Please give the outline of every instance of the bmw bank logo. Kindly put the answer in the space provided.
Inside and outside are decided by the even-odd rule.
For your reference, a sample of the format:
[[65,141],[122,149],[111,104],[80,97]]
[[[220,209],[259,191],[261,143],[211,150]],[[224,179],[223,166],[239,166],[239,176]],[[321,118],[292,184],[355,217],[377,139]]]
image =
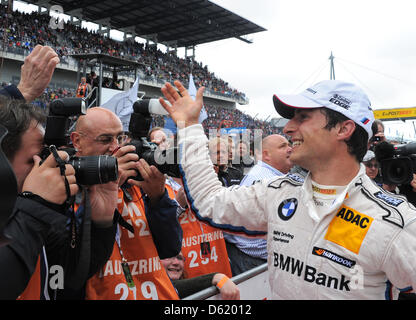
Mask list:
[[279,206],[278,209],[278,214],[281,219],[285,221],[289,220],[295,213],[298,205],[298,200],[294,198],[284,200]]

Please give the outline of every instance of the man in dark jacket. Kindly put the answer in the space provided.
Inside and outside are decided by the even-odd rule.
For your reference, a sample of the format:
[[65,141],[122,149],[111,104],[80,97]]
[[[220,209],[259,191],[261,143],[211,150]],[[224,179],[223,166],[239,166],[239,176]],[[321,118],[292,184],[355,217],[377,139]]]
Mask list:
[[228,164],[228,141],[225,139],[219,137],[215,137],[209,140],[209,153],[211,160],[214,164],[214,168],[217,174],[219,179],[224,186],[228,187],[232,185],[239,185],[243,177],[243,173],[239,170]]

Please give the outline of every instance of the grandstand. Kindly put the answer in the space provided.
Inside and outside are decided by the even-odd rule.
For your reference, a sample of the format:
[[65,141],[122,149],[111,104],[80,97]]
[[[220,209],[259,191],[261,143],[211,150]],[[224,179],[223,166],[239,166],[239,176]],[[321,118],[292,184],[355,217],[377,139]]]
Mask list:
[[[38,11],[28,14],[10,10],[10,1],[0,0],[0,54],[1,59],[0,80],[2,84],[19,82],[21,64],[36,44],[48,45],[55,49],[61,60],[55,72],[49,88],[37,103],[43,108],[52,99],[59,97],[73,96],[80,77],[92,71],[97,71],[97,62],[86,63],[81,59],[75,59],[74,56],[89,54],[103,54],[108,56],[137,62],[137,70],[118,71],[118,78],[124,90],[130,88],[138,72],[140,79],[140,90],[147,99],[161,96],[160,89],[166,81],[181,80],[184,84],[188,83],[191,72],[197,86],[206,86],[204,101],[208,107],[208,118],[204,123],[206,130],[219,126],[221,120],[226,119],[229,126],[252,129],[261,128],[270,133],[274,131],[270,123],[257,120],[235,109],[236,103],[248,104],[248,96],[234,88],[225,80],[217,78],[214,73],[201,63],[194,60],[196,45],[234,37],[246,42],[245,35],[265,31],[265,29],[209,1],[203,0],[139,1],[104,1],[36,0],[27,2],[38,6]],[[49,14],[58,8],[58,12],[69,15],[69,20],[55,27]],[[99,27],[96,33],[81,28],[81,21],[95,22]],[[110,28],[124,32],[124,41],[117,41],[109,37]],[[110,84],[113,78],[111,70],[103,68],[103,82]],[[177,54],[178,48],[185,48],[185,58],[179,58]],[[146,40],[146,44],[135,41],[136,36]],[[160,43],[167,49],[164,53],[159,47]]]

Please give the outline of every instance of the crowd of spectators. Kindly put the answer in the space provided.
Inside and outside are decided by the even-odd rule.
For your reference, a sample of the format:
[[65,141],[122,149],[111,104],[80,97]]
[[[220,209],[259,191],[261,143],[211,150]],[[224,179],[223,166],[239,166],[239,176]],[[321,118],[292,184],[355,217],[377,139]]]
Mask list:
[[22,13],[15,11],[8,13],[6,6],[0,4],[0,36],[5,46],[11,49],[22,49],[31,51],[37,44],[46,45],[50,45],[56,48],[58,45],[57,36],[49,26],[50,16],[34,13],[30,14]]
[[204,129],[207,134],[211,129],[224,128],[245,128],[250,130],[253,135],[255,129],[261,129],[265,136],[272,134],[281,134],[281,130],[271,125],[270,122],[256,119],[245,113],[235,108],[221,108],[214,106],[209,105],[205,105],[208,117],[203,123]]
[[[253,142],[254,138],[254,130],[262,129],[263,137],[272,134],[281,134],[281,130],[271,125],[270,122],[257,119],[255,119],[249,115],[235,108],[229,108],[214,106],[206,104],[205,107],[207,112],[208,118],[202,123],[207,135],[209,135],[210,130],[215,130],[223,128],[244,128],[249,130],[250,134],[250,141]],[[47,106],[52,100],[60,98],[71,97],[75,97],[75,89],[64,88],[52,89],[47,87],[41,97],[37,98],[33,103],[45,110],[47,110]],[[153,127],[165,127],[165,119],[159,115],[152,115],[153,119],[152,124]],[[4,82],[0,85],[4,87],[9,84]]]
[[[65,88],[61,88],[53,89],[49,87],[47,87],[44,91],[42,95],[34,100],[33,103],[41,108],[41,109],[46,110],[49,103],[54,100],[57,99],[69,97],[75,97],[75,90],[73,89]],[[10,84],[3,82],[2,81],[0,89],[5,87]]]
[[137,61],[142,64],[141,71],[146,80],[164,82],[178,79],[184,83],[189,82],[189,74],[192,73],[196,86],[204,86],[216,94],[237,99],[245,99],[245,94],[233,88],[225,81],[216,77],[214,73],[209,71],[207,66],[200,62],[192,61],[190,57],[180,58],[174,53],[164,53],[154,45],[146,45],[135,41],[130,38],[123,42],[114,40],[98,33],[80,27],[70,23],[65,23],[62,29],[58,28],[54,29],[49,27],[51,16],[34,12],[29,14],[15,11],[8,14],[5,6],[0,4],[0,38],[3,39],[2,44],[7,50],[17,53],[26,54],[32,50],[36,44],[49,45],[56,51],[62,62],[67,62],[69,54],[90,53],[100,53]]

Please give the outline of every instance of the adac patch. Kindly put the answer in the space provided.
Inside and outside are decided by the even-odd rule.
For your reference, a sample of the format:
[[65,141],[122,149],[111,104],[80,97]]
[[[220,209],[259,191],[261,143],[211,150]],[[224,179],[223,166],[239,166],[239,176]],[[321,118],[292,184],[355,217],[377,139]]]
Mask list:
[[281,203],[278,208],[278,215],[282,220],[286,221],[293,217],[296,211],[298,204],[298,200],[295,198],[289,198],[291,199],[287,199],[282,202]]
[[327,240],[335,243],[357,254],[358,254],[362,243],[374,219],[347,206],[342,206],[337,213],[329,225],[325,238]]

